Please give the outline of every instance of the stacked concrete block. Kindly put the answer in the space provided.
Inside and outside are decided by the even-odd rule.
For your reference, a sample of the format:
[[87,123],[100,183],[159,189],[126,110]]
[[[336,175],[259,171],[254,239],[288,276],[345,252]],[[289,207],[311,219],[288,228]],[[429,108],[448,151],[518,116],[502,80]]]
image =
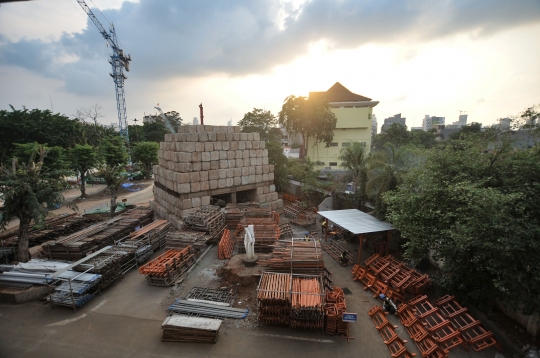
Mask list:
[[274,210],[283,207],[283,202],[275,191],[274,178],[274,166],[268,163],[268,151],[265,147],[265,142],[260,140],[258,133],[240,133],[240,128],[235,126],[180,126],[178,134],[166,134],[158,152],[159,164],[153,167],[155,180],[153,209],[161,216],[173,222],[181,222],[182,218],[198,207],[210,204],[211,196],[235,193],[250,201],[261,203],[263,207],[270,207]]

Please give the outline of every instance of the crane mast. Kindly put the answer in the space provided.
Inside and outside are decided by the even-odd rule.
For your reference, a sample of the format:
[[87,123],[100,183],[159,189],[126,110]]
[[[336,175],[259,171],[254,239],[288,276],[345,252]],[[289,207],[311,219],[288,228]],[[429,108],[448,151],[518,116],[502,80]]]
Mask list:
[[160,112],[161,116],[163,119],[163,121],[168,130],[173,134],[177,133],[176,132],[168,119],[161,109],[162,108],[155,106],[157,107],[153,107],[156,109]]
[[129,73],[129,63],[131,59],[130,55],[125,55],[123,50],[119,46],[114,26],[112,23],[108,33],[85,2],[84,0],[77,0],[77,1],[95,25],[103,37],[111,47],[114,53],[110,56],[109,62],[112,66],[112,73],[109,74],[113,79],[115,85],[119,130],[120,134],[125,140],[129,148],[129,137],[124,90],[124,82],[127,77],[124,73],[124,68]]

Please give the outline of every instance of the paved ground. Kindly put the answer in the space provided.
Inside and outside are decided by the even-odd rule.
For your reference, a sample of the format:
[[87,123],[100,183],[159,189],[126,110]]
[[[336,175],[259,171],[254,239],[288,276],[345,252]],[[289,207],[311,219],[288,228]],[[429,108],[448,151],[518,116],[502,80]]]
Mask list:
[[[164,343],[160,341],[161,331],[160,326],[167,314],[164,309],[172,299],[182,297],[192,286],[217,279],[211,271],[220,266],[217,256],[217,250],[214,246],[205,256],[182,285],[173,289],[149,286],[144,278],[136,271],[129,272],[125,277],[77,312],[65,307],[52,308],[37,301],[21,305],[0,304],[0,357],[170,357],[174,356],[195,357],[390,357],[389,352],[366,312],[377,302],[356,283],[351,280],[350,267],[342,268],[331,257],[325,256],[325,262],[332,274],[334,286],[349,287],[353,294],[346,296],[349,311],[358,313],[358,322],[351,325],[351,336],[356,337],[348,344],[343,338],[327,336],[319,331],[294,330],[282,327],[257,326],[256,324],[227,321],[223,326],[216,344],[196,344]],[[473,357],[480,358],[495,357],[495,350],[478,353],[458,349],[451,352],[450,357]],[[408,339],[407,333],[394,317],[390,317],[400,327],[397,331],[400,337]],[[410,351],[417,351],[413,344],[408,343]]]

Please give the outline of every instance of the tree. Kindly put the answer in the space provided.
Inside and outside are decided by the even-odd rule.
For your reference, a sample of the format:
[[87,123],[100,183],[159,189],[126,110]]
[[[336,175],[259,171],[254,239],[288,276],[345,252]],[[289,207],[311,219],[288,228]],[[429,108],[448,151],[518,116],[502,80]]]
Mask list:
[[433,147],[437,145],[436,136],[432,129],[432,131],[415,130],[410,132],[409,136],[411,144],[419,148],[424,148],[428,149]]
[[[47,153],[47,149],[41,145],[26,164],[20,163],[14,158],[10,169],[0,166],[0,201],[4,202],[0,210],[0,228],[5,228],[8,223],[15,217],[19,219],[18,248],[18,261],[27,263],[29,259],[28,246],[28,233],[32,219],[38,226],[44,223],[47,212],[44,202],[49,208],[59,204],[66,204],[62,192],[70,188],[62,178],[66,173],[60,170],[44,170],[44,163]],[[34,162],[35,155],[39,155],[37,163]]]
[[123,181],[123,179],[120,174],[123,172],[128,158],[127,152],[123,138],[118,136],[110,139],[106,139],[100,149],[100,155],[102,156],[104,164],[101,165],[97,174],[104,179],[107,186],[111,193],[110,208],[110,215],[113,216],[117,206],[116,202],[118,189]]
[[407,150],[403,147],[399,148],[391,143],[387,143],[384,149],[379,151],[373,152],[368,163],[368,180],[366,186],[367,195],[375,205],[375,216],[381,220],[386,220],[386,216],[387,208],[386,204],[383,200],[383,194],[389,191],[396,189],[402,182],[402,176],[405,172],[406,167],[404,157]]
[[337,119],[331,110],[328,102],[321,99],[306,99],[306,97],[291,95],[285,99],[282,109],[279,114],[278,122],[286,128],[288,132],[302,134],[304,141],[304,146],[301,151],[302,158],[307,152],[309,138],[313,138],[316,144],[323,142],[328,146],[332,142]]
[[366,148],[362,143],[356,142],[350,142],[349,146],[342,148],[338,159],[342,161],[341,166],[345,168],[351,172],[354,185],[354,190],[360,200],[361,205],[363,205],[366,198],[367,170],[367,164],[368,156]]
[[462,127],[458,132],[453,133],[449,136],[451,140],[458,140],[465,139],[466,136],[473,133],[480,133],[482,128],[482,123],[473,122],[469,124],[466,124],[468,125]]
[[11,105],[11,111],[0,110],[0,164],[9,159],[13,156],[12,151],[16,142],[22,144],[29,143],[48,144],[49,147],[61,147],[65,149],[72,147],[76,144],[84,142],[81,123],[59,114],[54,114],[48,110],[41,110],[37,109],[29,110],[24,107],[22,110],[17,110]]
[[401,232],[402,237],[408,239],[405,256],[416,259],[430,255],[442,265],[439,283],[449,292],[471,302],[486,304],[497,300],[508,308],[521,310],[526,314],[540,311],[540,281],[537,274],[540,270],[540,171],[540,150],[536,148],[524,150],[513,150],[508,143],[502,142],[491,149],[486,149],[494,142],[474,136],[474,140],[455,140],[447,146],[429,151],[426,163],[404,175],[403,184],[394,191],[385,193],[383,200],[388,206],[388,218]]
[[261,109],[254,108],[252,112],[249,112],[244,115],[243,119],[238,122],[238,126],[240,126],[242,132],[249,133],[255,132],[260,134],[261,140],[268,141],[273,141],[279,143],[282,135],[280,129],[276,127],[277,123],[277,118],[269,111],[265,111]]
[[81,194],[80,198],[86,198],[86,191],[85,193],[86,186],[86,175],[88,171],[98,166],[99,162],[98,154],[96,150],[93,146],[87,144],[83,145],[76,144],[74,148],[70,149],[69,154],[71,165],[71,169],[75,171],[80,177],[81,182],[80,191],[81,189]]
[[380,133],[374,136],[372,143],[372,149],[376,150],[385,148],[387,143],[391,143],[395,146],[400,147],[408,144],[412,142],[412,137],[411,132],[407,131],[407,127],[402,125],[398,123],[393,123],[391,126],[385,129]]
[[288,180],[287,175],[288,158],[283,154],[283,149],[279,143],[272,141],[266,142],[266,148],[268,151],[268,156],[269,164],[274,165],[274,181],[279,191],[283,185],[285,185]]
[[158,156],[159,144],[156,142],[138,142],[134,147],[132,151],[133,156],[135,160],[142,163],[142,172],[145,178],[149,178],[152,166],[158,163]]
[[41,147],[45,148],[47,152],[43,165],[42,170],[65,170],[69,168],[69,161],[66,157],[64,149],[58,146],[52,147],[48,147],[47,144],[39,144],[34,142],[32,143],[24,143],[26,144],[13,143],[12,155],[21,163],[29,163],[35,156]]

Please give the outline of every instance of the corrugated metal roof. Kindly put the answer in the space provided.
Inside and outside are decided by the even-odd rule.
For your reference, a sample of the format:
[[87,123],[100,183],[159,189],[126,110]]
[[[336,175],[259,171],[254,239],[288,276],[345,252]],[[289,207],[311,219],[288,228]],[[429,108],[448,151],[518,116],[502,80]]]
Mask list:
[[384,231],[395,229],[392,224],[379,220],[376,218],[357,209],[349,209],[345,210],[320,211],[317,213],[354,234],[360,234]]

